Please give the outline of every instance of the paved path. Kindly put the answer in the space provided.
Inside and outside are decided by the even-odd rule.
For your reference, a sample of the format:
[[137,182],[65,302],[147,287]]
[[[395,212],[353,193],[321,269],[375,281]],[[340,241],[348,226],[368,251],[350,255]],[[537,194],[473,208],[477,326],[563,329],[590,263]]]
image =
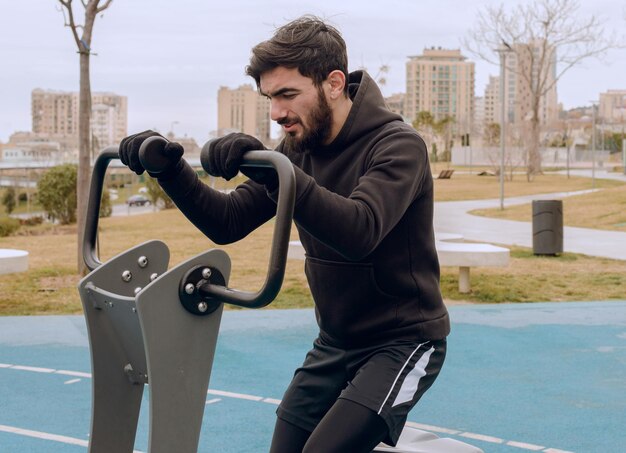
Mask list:
[[[500,199],[479,200],[444,202],[435,202],[435,230],[442,233],[457,233],[463,235],[465,239],[473,241],[483,241],[496,244],[532,247],[532,222],[525,222],[496,219],[471,215],[469,211],[480,209],[496,208],[500,206]],[[626,232],[621,232],[573,227],[566,227],[564,229],[564,251],[614,259],[626,260]],[[505,206],[528,203],[534,200],[561,199],[568,196],[577,195],[589,191],[566,192],[507,198],[505,200]],[[596,178],[620,180],[626,182],[626,175],[596,171]],[[577,176],[590,176],[591,170],[577,170]]]

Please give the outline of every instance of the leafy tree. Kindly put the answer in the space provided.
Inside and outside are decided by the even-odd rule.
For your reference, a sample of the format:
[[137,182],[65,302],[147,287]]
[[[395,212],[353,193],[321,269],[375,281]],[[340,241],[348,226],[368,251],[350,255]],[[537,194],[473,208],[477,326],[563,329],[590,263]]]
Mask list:
[[146,180],[146,187],[148,191],[148,195],[154,207],[162,203],[163,209],[171,209],[175,207],[174,203],[171,199],[165,192],[158,183],[156,179],[148,177]]
[[2,198],[2,203],[4,206],[7,214],[11,214],[14,210],[16,206],[16,190],[12,187],[8,187],[5,192]]
[[76,212],[77,198],[76,194],[77,166],[73,164],[65,164],[53,167],[44,174],[37,184],[38,191],[37,193],[38,199],[43,209],[52,220],[57,220],[62,224],[68,224],[76,222]]

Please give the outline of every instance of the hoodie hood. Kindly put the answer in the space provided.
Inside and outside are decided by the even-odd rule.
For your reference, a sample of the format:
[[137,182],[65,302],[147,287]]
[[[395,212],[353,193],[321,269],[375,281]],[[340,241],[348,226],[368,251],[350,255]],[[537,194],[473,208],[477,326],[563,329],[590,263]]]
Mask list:
[[360,70],[349,74],[348,84],[349,95],[353,104],[344,124],[336,138],[329,145],[310,151],[314,154],[340,151],[363,135],[368,133],[391,121],[403,121],[401,116],[391,112],[387,109],[385,101],[378,86],[366,71]]

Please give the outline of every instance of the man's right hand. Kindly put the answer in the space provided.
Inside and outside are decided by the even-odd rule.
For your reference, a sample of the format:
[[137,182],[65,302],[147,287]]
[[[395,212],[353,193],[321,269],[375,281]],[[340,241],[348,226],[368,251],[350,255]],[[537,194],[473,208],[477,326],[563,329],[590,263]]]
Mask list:
[[[141,175],[145,170],[139,159],[139,150],[143,142],[150,137],[158,136],[163,137],[159,134],[150,130],[146,131],[126,137],[121,142],[119,148],[119,154],[121,162],[137,174]],[[183,146],[176,142],[168,142],[162,150],[154,150],[162,153],[170,160],[169,168],[175,166],[180,160],[184,152]]]

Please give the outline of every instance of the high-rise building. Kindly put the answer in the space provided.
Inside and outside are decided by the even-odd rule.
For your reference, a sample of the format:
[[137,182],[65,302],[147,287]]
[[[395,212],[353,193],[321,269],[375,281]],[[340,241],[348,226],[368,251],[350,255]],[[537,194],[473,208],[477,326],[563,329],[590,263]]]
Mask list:
[[447,117],[454,118],[453,129],[457,134],[467,133],[471,128],[474,109],[475,66],[473,62],[469,61],[461,53],[459,49],[430,48],[424,50],[423,55],[411,56],[406,64],[406,90],[405,115],[412,122],[420,111],[429,111],[437,121]]
[[495,76],[489,76],[489,80],[485,88],[484,97],[484,123],[487,125],[495,123],[499,124],[501,115],[500,106],[500,78]]
[[[75,92],[35,89],[31,94],[32,131],[37,134],[76,140],[78,136],[78,124],[79,94]],[[94,147],[101,148],[117,144],[127,135],[127,98],[113,93],[101,92],[94,92],[92,96],[91,124]]]
[[626,90],[608,90],[609,91],[600,94],[598,116],[606,123],[622,123],[626,122]]
[[[530,86],[535,87],[539,84],[543,84],[543,92],[541,96],[538,113],[540,125],[544,126],[552,124],[558,119],[558,105],[556,81],[556,53],[544,56],[540,55],[544,51],[541,41],[529,44],[520,43],[513,46],[513,52],[506,53],[505,88],[505,99],[508,122],[520,126],[532,118],[532,101],[533,97]],[[537,63],[547,58],[549,62],[542,67]]]
[[222,86],[218,91],[218,136],[222,136],[230,132],[242,132],[256,137],[264,143],[269,145],[270,139],[270,100],[261,95],[250,84],[246,84],[234,89]]

